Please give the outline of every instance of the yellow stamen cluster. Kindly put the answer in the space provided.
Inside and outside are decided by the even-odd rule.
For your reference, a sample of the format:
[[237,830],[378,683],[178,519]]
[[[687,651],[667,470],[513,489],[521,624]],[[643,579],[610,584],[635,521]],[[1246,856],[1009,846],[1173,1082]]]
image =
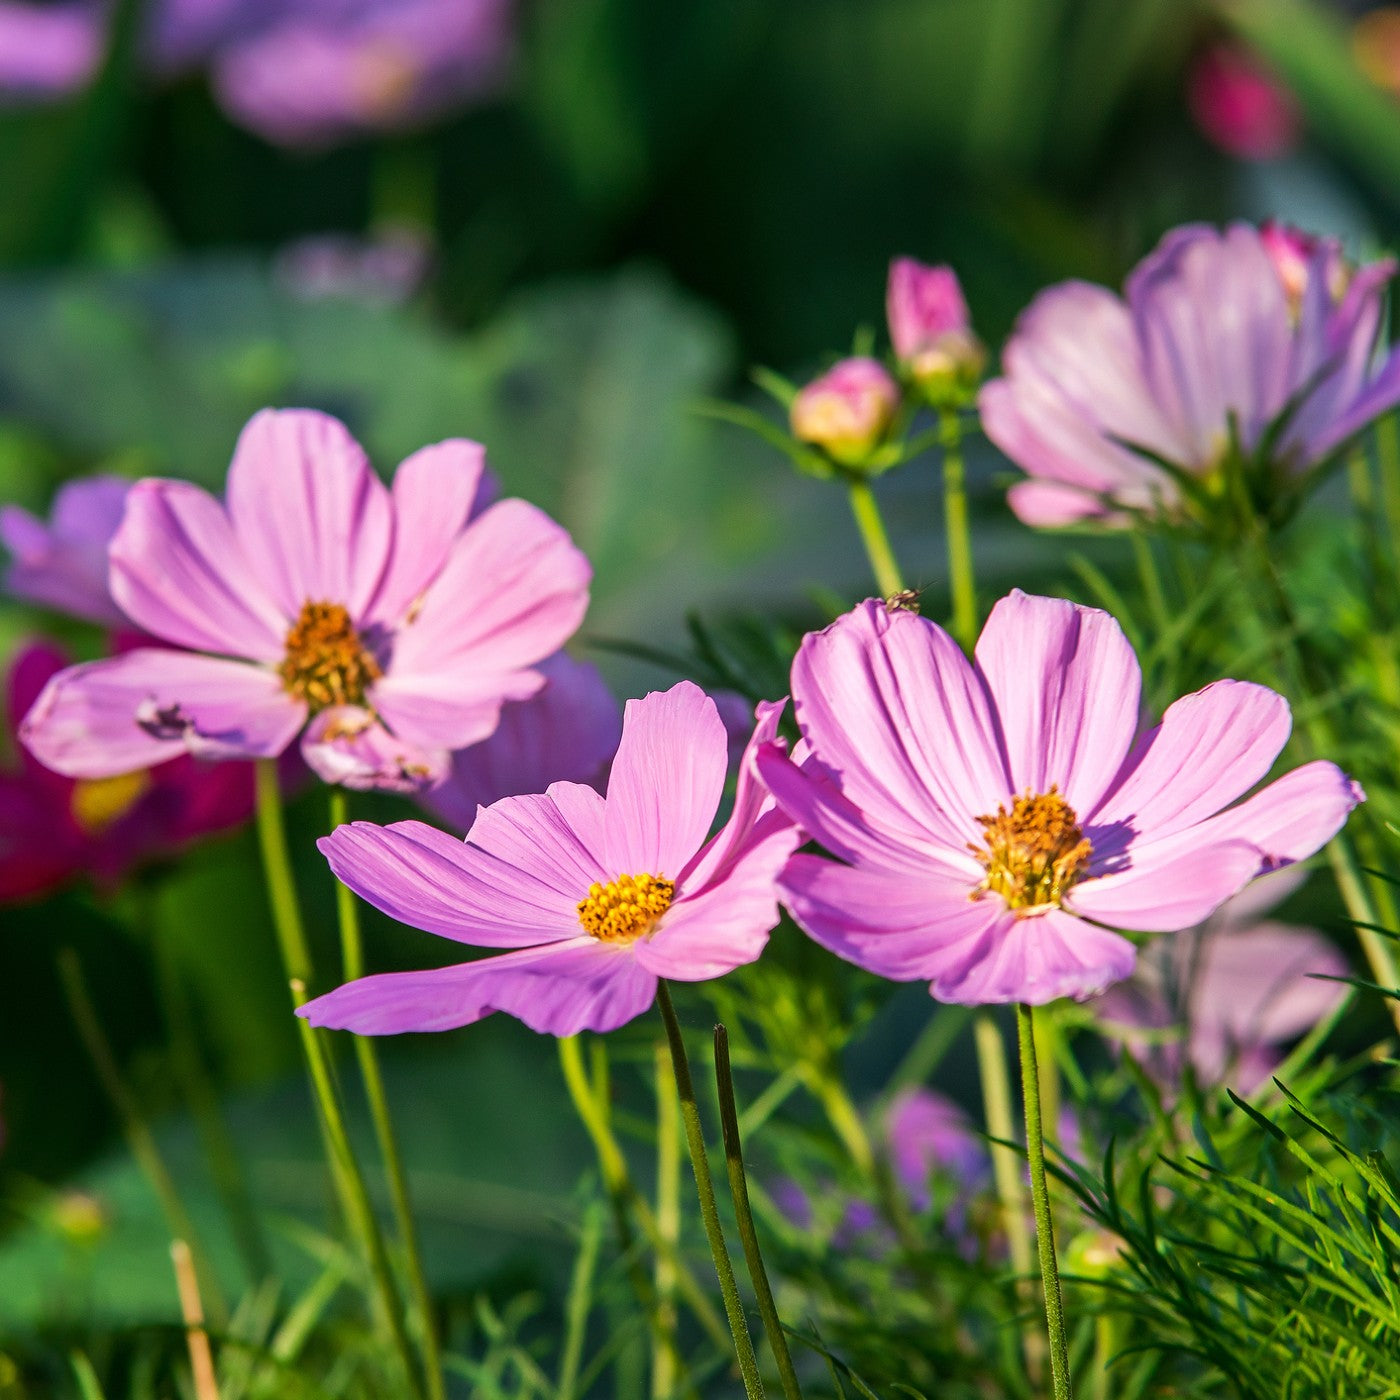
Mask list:
[[995,814],[976,818],[984,833],[985,846],[969,844],[969,849],[985,867],[988,874],[973,896],[989,891],[1000,895],[1020,918],[1059,904],[1071,886],[1084,876],[1093,848],[1080,828],[1076,814],[1052,786],[1047,793],[1015,797],[1010,812],[1001,804]]
[[624,874],[605,884],[595,882],[589,888],[587,897],[578,904],[579,921],[585,930],[601,942],[630,943],[647,934],[670,906],[674,893],[674,882],[659,876],[644,873],[638,875]]
[[74,820],[85,834],[99,835],[128,812],[151,788],[151,779],[148,769],[96,779],[79,780],[75,783],[70,798],[70,810]]
[[381,667],[364,645],[343,605],[326,602],[306,602],[285,640],[286,654],[278,670],[287,691],[306,702],[313,713],[334,705],[363,705],[368,686],[382,675]]

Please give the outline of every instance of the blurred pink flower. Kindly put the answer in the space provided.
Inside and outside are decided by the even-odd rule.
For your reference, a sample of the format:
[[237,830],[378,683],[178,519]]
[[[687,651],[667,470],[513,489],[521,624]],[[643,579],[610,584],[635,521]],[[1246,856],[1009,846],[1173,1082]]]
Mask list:
[[410,227],[389,229],[370,239],[337,234],[307,236],[281,248],[274,261],[274,275],[279,284],[298,300],[342,299],[377,306],[394,306],[407,301],[419,288],[432,266],[432,244],[426,236]]
[[1208,139],[1229,155],[1250,160],[1276,159],[1294,150],[1300,137],[1301,117],[1294,98],[1253,54],[1232,43],[1216,43],[1202,50],[1189,65],[1186,83],[1187,105],[1197,126]]
[[716,977],[758,957],[778,919],[776,876],[801,835],[775,807],[752,766],[753,746],[773,741],[782,705],[762,705],[728,824],[706,841],[725,786],[727,738],[712,700],[689,681],[629,703],[605,798],[584,784],[555,782],[544,795],[509,797],[479,811],[465,842],[416,821],[381,827],[361,822],[344,825],[318,843],[339,879],[390,917],[464,944],[516,951],[440,969],[368,976],[310,1002],[299,1012],[314,1024],[372,1034],[441,1030],[469,1024],[499,1009],[538,1031],[559,1036],[614,1029],[644,1012],[653,1002],[659,977],[691,982]]
[[[21,749],[14,769],[0,772],[0,903],[36,897],[85,874],[103,887],[115,886],[136,867],[176,855],[200,837],[240,825],[252,815],[254,795],[252,770],[249,764],[206,765],[185,755],[147,769],[90,780],[76,780],[55,774]],[[68,664],[68,657],[51,643],[39,642],[25,646],[12,658],[7,680],[6,730],[13,740],[19,720],[48,681]]]
[[82,3],[45,5],[0,2],[0,103],[60,98],[83,88],[95,74],[102,57],[103,35],[100,19],[91,6]]
[[844,359],[800,390],[790,408],[791,429],[796,438],[822,448],[833,460],[849,467],[863,464],[883,438],[892,421],[899,404],[899,389],[887,370],[878,361],[863,356]]
[[5,573],[2,586],[14,597],[87,620],[118,627],[130,625],[109,593],[107,551],[121,520],[132,481],[114,476],[98,476],[69,482],[58,491],[47,523],[14,504],[0,507],[0,544],[12,555]]
[[1087,282],[1066,282],[1042,291],[1022,315],[1002,354],[1003,375],[983,386],[979,400],[986,435],[1031,478],[1010,488],[1010,505],[1028,525],[1053,526],[1088,520],[1125,525],[1137,514],[1181,521],[1194,510],[1209,522],[1218,507],[1202,505],[1187,488],[1225,508],[1225,475],[1236,449],[1251,461],[1250,484],[1263,480],[1274,495],[1332,459],[1374,419],[1400,402],[1400,349],[1377,355],[1386,286],[1396,270],[1392,260],[1377,261],[1346,275],[1335,240],[1316,240],[1300,273],[1301,241],[1283,251],[1278,232],[1236,223],[1223,232],[1202,225],[1177,228],[1129,275],[1125,299]]
[[1291,732],[1291,713],[1282,697],[1260,685],[1222,680],[1172,704],[1158,727],[1142,732],[1140,666],[1116,621],[1103,611],[1015,591],[994,606],[970,663],[950,636],[930,620],[872,599],[803,641],[791,670],[795,714],[811,756],[799,764],[771,746],[759,751],[759,769],[781,807],[840,862],[807,853],[794,856],[782,877],[783,901],[806,932],[837,955],[895,981],[929,980],[934,997],[958,1003],[1047,1002],[1062,996],[1088,997],[1132,973],[1136,950],[1113,929],[1170,933],[1199,923],[1258,874],[1309,856],[1334,835],[1363,794],[1334,764],[1320,760],[1294,769],[1238,805],[1232,805],[1266,776]]
[[[1186,1060],[1204,1084],[1229,1081],[1241,1094],[1253,1092],[1281,1060],[1280,1047],[1308,1030],[1333,1011],[1347,993],[1342,983],[1321,979],[1344,977],[1350,969],[1337,947],[1316,930],[1281,924],[1261,917],[1306,880],[1306,871],[1286,870],[1267,876],[1223,905],[1210,920],[1176,939],[1155,941],[1142,951],[1134,977],[1107,992],[1098,1003],[1107,1031],[1131,1043],[1142,1040],[1145,1064],[1166,1083],[1177,1081]],[[1182,1040],[1162,1042],[1161,1032],[1180,1028]]]
[[330,783],[373,770],[376,785],[412,790],[443,776],[451,750],[479,741],[495,730],[502,704],[533,695],[545,682],[536,666],[573,634],[587,607],[590,567],[560,526],[523,500],[499,501],[484,508],[484,449],[457,439],[421,449],[398,467],[391,492],[375,475],[362,449],[338,420],[309,410],[264,410],[244,428],[229,469],[226,503],[183,481],[148,479],[134,484],[108,556],[111,593],[129,619],[169,648],[145,648],[62,672],[47,685],[21,726],[21,739],[42,763],[70,776],[96,778],[131,772],[183,752],[218,758],[279,756],[306,729],[302,750],[307,763]]
[[928,266],[905,256],[891,261],[886,298],[887,319],[893,349],[903,371],[935,399],[971,395],[985,364],[985,351],[972,330],[967,306],[955,272],[948,266]]

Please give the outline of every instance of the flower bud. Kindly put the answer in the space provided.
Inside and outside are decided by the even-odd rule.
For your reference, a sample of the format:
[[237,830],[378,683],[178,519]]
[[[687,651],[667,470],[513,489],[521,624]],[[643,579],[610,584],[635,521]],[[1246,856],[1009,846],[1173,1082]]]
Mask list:
[[900,392],[889,372],[876,360],[862,356],[839,361],[832,369],[803,388],[792,402],[790,419],[793,435],[824,450],[835,462],[854,467],[865,464],[886,433],[898,409]]
[[1216,44],[1199,53],[1187,75],[1187,105],[1197,126],[1209,140],[1228,155],[1248,160],[1276,159],[1289,153],[1299,142],[1301,121],[1293,96],[1246,50],[1232,44]]
[[905,256],[891,261],[887,291],[887,317],[893,349],[902,369],[935,404],[956,404],[966,400],[979,382],[986,361],[985,350],[971,328],[968,309],[955,272],[947,266],[930,267]]

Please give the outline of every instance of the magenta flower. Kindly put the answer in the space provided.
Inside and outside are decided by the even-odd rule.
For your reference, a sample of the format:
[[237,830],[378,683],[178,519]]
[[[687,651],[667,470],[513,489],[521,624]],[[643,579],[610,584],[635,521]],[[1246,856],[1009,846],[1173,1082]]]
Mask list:
[[0,104],[16,101],[42,101],[60,98],[82,89],[95,74],[103,54],[104,36],[99,16],[90,5],[78,3],[39,5],[0,0]]
[[832,459],[846,466],[861,466],[882,441],[898,409],[900,394],[892,376],[878,361],[863,356],[841,360],[827,372],[801,389],[794,399],[789,414],[794,437],[822,448]]
[[[251,766],[244,764],[206,765],[185,755],[147,769],[90,780],[76,780],[53,773],[20,749],[15,769],[0,772],[0,904],[42,895],[84,874],[103,887],[115,886],[136,867],[176,855],[200,837],[240,825],[252,815],[254,792]],[[8,676],[7,733],[13,738],[20,719],[47,682],[68,664],[67,656],[52,644],[35,643],[21,649],[13,659]]]
[[1141,733],[1139,664],[1116,622],[1104,612],[1017,591],[997,603],[979,639],[974,667],[942,628],[913,613],[870,600],[803,642],[791,672],[797,720],[811,751],[800,766],[772,747],[759,751],[759,769],[782,808],[844,864],[813,855],[795,855],[782,879],[783,901],[812,938],[852,962],[893,980],[928,980],[940,1000],[973,1004],[1089,996],[1133,971],[1135,946],[1114,930],[1175,931],[1198,923],[1258,873],[1309,856],[1334,834],[1363,793],[1334,764],[1318,761],[1297,768],[1236,807],[1228,806],[1265,777],[1291,731],[1288,705],[1259,684],[1220,681],[1171,705],[1159,726]]
[[68,482],[57,492],[49,523],[14,505],[0,507],[0,542],[12,557],[3,579],[4,589],[17,598],[104,625],[129,626],[126,617],[109,594],[107,555],[109,543],[121,521],[131,481],[113,476],[100,476]]
[[1204,135],[1226,154],[1248,160],[1273,160],[1291,152],[1300,140],[1301,120],[1297,105],[1287,90],[1249,52],[1234,44],[1215,44],[1201,51],[1188,69],[1186,89],[1187,104],[1194,121]]
[[[1286,925],[1261,917],[1306,880],[1306,871],[1285,870],[1265,877],[1221,907],[1207,922],[1179,938],[1149,943],[1132,978],[1109,990],[1098,1003],[1107,1032],[1133,1043],[1152,1033],[1143,1046],[1146,1067],[1167,1084],[1177,1081],[1187,1060],[1204,1084],[1230,1080],[1241,1093],[1252,1093],[1280,1062],[1280,1047],[1313,1027],[1339,1005],[1347,990],[1336,978],[1346,977],[1349,967],[1338,949],[1317,930]],[[1162,1031],[1181,1027],[1182,1040],[1163,1043]]]
[[893,349],[903,371],[935,398],[956,398],[975,387],[985,363],[985,352],[972,330],[968,309],[956,274],[948,266],[927,266],[909,257],[900,257],[890,263],[886,301],[887,319]]
[[1396,265],[1385,259],[1339,277],[1340,253],[1333,240],[1320,240],[1311,248],[1303,275],[1276,258],[1277,238],[1237,223],[1222,233],[1200,225],[1173,230],[1127,280],[1126,301],[1091,283],[1065,282],[1041,293],[1022,316],[1003,353],[1003,377],[984,385],[979,401],[986,434],[1031,478],[1010,490],[1011,507],[1030,525],[1060,525],[1089,520],[1121,525],[1134,515],[1211,525],[1230,508],[1231,472],[1242,472],[1257,509],[1277,508],[1378,416],[1400,403],[1400,353],[1375,358],[1385,289]]
[[[531,699],[504,705],[497,730],[486,740],[453,754],[447,778],[421,795],[423,803],[446,822],[464,832],[472,826],[480,807],[489,806],[504,797],[542,792],[557,780],[599,786],[618,747],[621,731],[621,710],[596,667],[560,653],[537,667],[547,677],[544,687]],[[749,709],[747,730],[752,728],[752,713]]]
[[494,730],[502,704],[533,695],[545,682],[536,665],[571,636],[586,609],[589,566],[561,528],[523,500],[505,500],[485,507],[484,452],[477,444],[456,439],[423,449],[400,465],[390,492],[375,476],[362,450],[339,421],[309,410],[266,411],[255,416],[241,434],[229,472],[226,504],[187,482],[148,479],[134,484],[109,553],[111,595],[134,624],[177,650],[148,648],[66,670],[49,682],[22,725],[21,739],[42,763],[69,776],[98,778],[145,768],[182,752],[213,758],[278,756],[305,730],[303,756],[329,782],[374,767],[379,786],[421,787],[445,773],[449,751],[479,741]]
[[517,1017],[534,1030],[559,1036],[614,1029],[647,1010],[655,996],[658,977],[694,982],[718,976],[757,958],[778,918],[776,876],[801,837],[758,782],[752,761],[756,746],[773,742],[782,705],[762,705],[728,824],[706,841],[725,784],[727,740],[713,702],[693,683],[629,702],[605,798],[584,784],[555,782],[545,794],[506,798],[479,812],[465,842],[418,822],[344,825],[319,843],[337,876],[370,903],[398,920],[461,943],[516,951],[446,968],[363,977],[311,1002],[300,1011],[314,1024],[374,1035],[464,1026],[497,1009]]

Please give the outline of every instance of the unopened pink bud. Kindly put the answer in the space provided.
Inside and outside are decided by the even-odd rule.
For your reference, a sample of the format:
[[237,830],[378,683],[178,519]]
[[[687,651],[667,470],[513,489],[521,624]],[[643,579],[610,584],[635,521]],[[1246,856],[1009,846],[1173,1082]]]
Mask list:
[[1187,105],[1200,131],[1227,154],[1250,160],[1275,159],[1290,152],[1298,141],[1301,123],[1294,99],[1248,52],[1233,45],[1217,44],[1199,53],[1187,76]]
[[793,401],[790,418],[794,437],[822,448],[834,461],[853,467],[864,464],[887,431],[899,406],[899,388],[887,370],[876,360],[866,357],[854,357],[838,362],[832,369],[803,388]]
[[903,370],[919,385],[933,402],[955,402],[968,397],[977,384],[985,366],[985,350],[971,329],[969,312],[956,274],[947,266],[929,266],[903,256],[891,262],[887,291],[887,316],[892,345]]

